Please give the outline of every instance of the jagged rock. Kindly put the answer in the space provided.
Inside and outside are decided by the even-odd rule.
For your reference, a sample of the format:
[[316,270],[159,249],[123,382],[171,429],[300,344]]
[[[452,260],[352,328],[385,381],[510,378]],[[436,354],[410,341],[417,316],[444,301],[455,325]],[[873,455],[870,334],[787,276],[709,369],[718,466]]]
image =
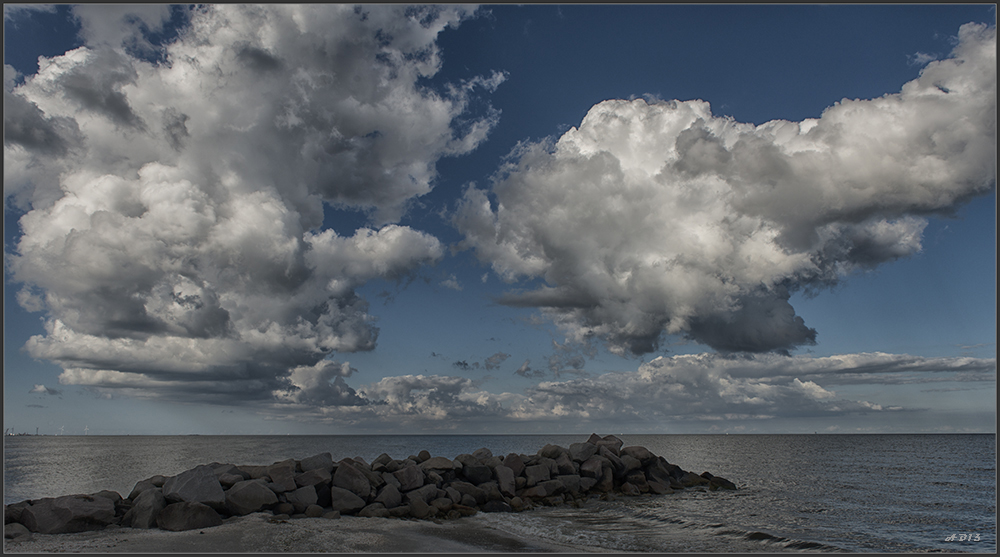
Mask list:
[[231,474],[223,474],[218,477],[219,482],[224,489],[228,489],[237,483],[248,479],[248,476],[246,479],[243,475]]
[[692,472],[688,472],[683,476],[681,477],[679,483],[686,488],[701,485],[708,485],[710,481]]
[[202,503],[218,510],[224,509],[226,502],[225,494],[211,467],[204,464],[170,478],[165,482],[162,489],[163,495],[169,503],[188,502]]
[[396,476],[392,473],[385,471],[380,474],[384,482],[388,485],[392,485],[398,490],[400,489],[402,484]]
[[399,490],[392,484],[386,484],[380,491],[375,499],[375,502],[381,503],[388,509],[396,507],[402,504],[402,496]]
[[493,456],[491,450],[487,448],[481,448],[473,451],[472,456],[473,456],[481,461],[489,458]]
[[344,514],[353,514],[360,510],[366,506],[366,501],[349,490],[338,487],[331,487],[331,501],[329,506],[334,510]]
[[591,443],[572,443],[569,447],[570,458],[574,461],[580,463],[584,462],[588,459],[596,454],[598,449],[596,445]]
[[616,478],[620,478],[624,476],[626,467],[614,450],[613,452],[607,445],[600,446],[598,454],[608,460],[611,465]]
[[620,455],[628,455],[640,461],[643,465],[647,465],[658,458],[645,447],[637,446],[628,446],[630,447],[625,447],[620,450]]
[[566,452],[555,459],[556,469],[557,467],[557,473],[551,475],[560,475],[575,474],[577,471],[577,467],[574,467],[574,463]]
[[334,464],[332,459],[332,455],[328,452],[324,452],[310,457],[305,458],[300,461],[299,466],[305,474],[306,473],[316,470],[322,470],[331,475],[334,469]]
[[565,491],[573,494],[577,494],[581,492],[581,482],[582,478],[578,475],[560,475],[553,478],[558,481],[559,481],[563,484]]
[[409,506],[410,515],[415,518],[422,519],[432,516],[436,513],[437,509],[420,499],[418,498],[410,501]]
[[491,482],[486,482],[478,486],[485,494],[487,500],[503,500],[504,496],[499,490],[498,485],[495,481],[489,481]]
[[511,506],[507,503],[503,501],[491,500],[482,506],[482,512],[512,512],[513,510]]
[[548,466],[543,464],[539,464],[526,467],[524,473],[527,480],[527,487],[532,487],[536,485],[540,482],[545,481],[550,479],[550,470]]
[[471,507],[476,507],[479,503],[476,498],[472,495],[467,493],[463,493],[459,504]]
[[286,492],[285,496],[288,503],[292,504],[296,513],[302,513],[310,505],[316,504],[318,499],[317,494],[314,487],[310,486],[304,486],[290,492]]
[[383,504],[377,502],[366,506],[358,512],[358,516],[367,517],[381,517],[386,518],[391,516],[389,512]]
[[378,489],[385,483],[380,473],[372,471],[368,465],[358,464],[355,469],[365,476],[371,486],[373,491]]
[[463,516],[471,516],[476,515],[478,511],[474,506],[470,506],[461,504],[454,504],[452,509],[459,512]]
[[433,499],[429,503],[430,505],[436,508],[441,512],[447,512],[453,508],[454,502],[450,498],[446,497],[441,497]]
[[249,465],[241,465],[237,468],[248,475],[248,479],[269,479],[268,470],[269,466]]
[[307,517],[316,518],[323,516],[324,511],[322,506],[314,504],[315,505],[310,505],[305,509],[304,513]]
[[479,464],[473,465],[465,465],[462,471],[464,476],[474,485],[478,485],[492,479],[493,475],[492,471],[488,466]]
[[565,486],[560,480],[548,480],[542,482],[535,486],[527,489],[521,494],[522,498],[527,497],[542,498],[557,494],[565,490]]
[[455,457],[453,460],[456,461],[462,465],[462,467],[476,465],[480,464],[480,460],[470,454],[464,453]]
[[391,517],[398,517],[396,518],[409,517],[410,515],[410,506],[405,504],[400,506],[388,509]]
[[503,458],[496,456],[492,456],[482,460],[481,463],[493,470],[496,466],[503,464]]
[[441,485],[444,481],[442,476],[433,470],[426,471],[426,483],[431,484],[437,486]]
[[548,467],[549,471],[550,478],[555,475],[559,475],[559,468],[555,459],[539,456],[538,459],[537,465],[545,466]]
[[362,499],[367,499],[371,491],[371,485],[366,475],[365,475],[354,465],[342,460],[333,476],[332,481],[332,486],[347,489]]
[[223,525],[223,521],[219,514],[212,508],[202,503],[185,501],[167,505],[157,516],[156,521],[159,528],[171,531],[182,531]]
[[330,483],[332,479],[331,472],[323,468],[315,468],[301,474],[295,476],[295,484],[300,487],[309,486],[313,486],[324,483]]
[[473,498],[474,502],[471,506],[473,506],[485,503],[487,499],[486,493],[478,487],[466,482],[457,481],[452,482],[451,487],[463,494],[462,503],[467,505],[465,497],[467,495]]
[[268,476],[272,483],[276,484],[281,492],[294,491],[297,487],[294,480],[296,469],[296,465],[294,460],[286,460],[270,465],[267,470]]
[[647,484],[652,492],[656,494],[669,494],[674,493],[673,489],[669,487],[669,484],[665,484],[658,481],[652,480],[647,480]]
[[568,454],[568,449],[562,447],[557,445],[551,444],[546,444],[543,448],[539,450],[537,454],[540,456],[553,459],[556,459],[563,454]]
[[408,503],[415,499],[419,499],[427,503],[438,496],[438,491],[437,487],[431,484],[429,484],[420,488],[405,493],[405,497]]
[[672,475],[669,470],[662,461],[657,460],[652,462],[644,468],[645,474],[648,481],[655,481],[668,486],[671,482]]
[[584,477],[597,479],[601,478],[603,466],[608,462],[606,459],[598,455],[594,455],[580,465],[580,475]]
[[621,457],[621,461],[624,465],[624,469],[625,475],[635,470],[640,469],[642,465],[641,461],[627,454],[623,454]]
[[335,520],[341,518],[341,513],[338,511],[330,511],[323,514],[321,518]]
[[635,486],[629,482],[625,482],[621,487],[621,490],[623,494],[631,496],[636,496],[640,494],[639,489]]
[[432,457],[420,463],[419,465],[421,469],[426,471],[433,470],[454,470],[454,464],[452,460],[444,457]]
[[392,460],[385,464],[384,472],[393,473],[399,470],[403,467],[403,461],[397,460]]
[[650,489],[644,474],[641,470],[635,470],[625,475],[626,483],[634,486],[641,493],[647,493]]
[[735,490],[737,489],[736,485],[732,482],[724,478],[717,476],[712,476],[709,481],[709,489],[712,490],[720,489]]
[[587,492],[599,482],[595,478],[581,477],[580,484],[580,488],[581,492]]
[[258,480],[246,480],[234,484],[226,493],[226,507],[232,515],[244,515],[259,511],[278,503],[278,499],[274,492]]
[[133,528],[150,529],[156,526],[156,516],[167,506],[167,502],[162,493],[162,489],[153,487],[139,494],[133,502],[132,508],[125,514],[122,520],[122,526],[130,526]]
[[384,466],[388,463],[393,460],[387,453],[383,453],[375,458],[372,463],[373,468],[376,464],[380,464]]
[[141,493],[147,490],[151,489],[155,489],[157,487],[148,479],[144,480],[141,480],[135,484],[133,489],[130,493],[127,498],[134,501]]
[[613,490],[614,486],[614,475],[612,467],[609,463],[605,462],[602,467],[602,473],[593,489],[603,492],[609,492]]
[[30,530],[22,524],[15,522],[4,524],[4,539],[15,539],[30,535]]
[[515,475],[512,469],[504,465],[499,465],[494,470],[494,475],[496,476],[498,487],[501,493],[509,497],[513,497],[515,493],[516,489]]
[[623,444],[622,440],[621,440],[613,435],[607,435],[602,438],[600,442],[597,443],[598,446],[604,446],[610,449],[617,456],[620,452],[621,448]]
[[588,437],[587,443],[595,445],[595,446],[602,441],[602,438],[595,433],[592,433],[589,438]]
[[7,524],[20,521],[21,514],[24,508],[30,506],[30,501],[22,501],[8,505],[4,505],[4,524]]
[[515,512],[520,512],[525,509],[525,505],[523,500],[519,497],[514,496],[510,501],[510,505]]
[[422,469],[416,466],[408,466],[394,472],[393,475],[400,482],[399,491],[409,491],[424,485],[425,475]]
[[506,456],[503,461],[504,466],[506,466],[514,472],[515,477],[520,476],[525,468],[525,464],[519,455],[512,453]]
[[422,450],[416,455],[418,463],[423,463],[431,458],[431,454],[426,450]]
[[31,531],[45,534],[68,533],[102,529],[115,521],[115,504],[110,498],[82,494],[36,500],[22,510],[20,522]]
[[232,475],[239,476],[241,480],[245,480],[250,479],[249,474],[232,464],[222,464],[214,463],[210,465],[218,479],[219,477],[221,482],[221,477],[225,475]]

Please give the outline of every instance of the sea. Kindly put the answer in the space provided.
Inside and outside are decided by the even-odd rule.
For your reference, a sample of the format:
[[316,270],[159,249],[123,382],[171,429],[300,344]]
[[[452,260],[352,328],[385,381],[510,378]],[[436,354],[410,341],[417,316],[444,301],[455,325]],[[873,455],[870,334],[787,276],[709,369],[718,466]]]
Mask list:
[[[544,507],[521,513],[482,513],[466,518],[520,539],[549,541],[567,547],[621,552],[692,553],[791,552],[950,552],[997,553],[996,434],[638,435],[616,434],[627,445],[640,445],[686,470],[723,476],[738,485],[737,491],[683,491],[667,495],[622,496],[608,501],[594,499],[581,507]],[[112,489],[126,497],[137,481],[159,474],[171,476],[205,463],[266,464],[330,451],[334,458],[360,457],[370,462],[384,452],[400,460],[426,449],[434,456],[454,457],[484,447],[501,456],[511,453],[533,454],[549,443],[565,446],[586,440],[587,435],[190,436],[4,436],[3,503]]]

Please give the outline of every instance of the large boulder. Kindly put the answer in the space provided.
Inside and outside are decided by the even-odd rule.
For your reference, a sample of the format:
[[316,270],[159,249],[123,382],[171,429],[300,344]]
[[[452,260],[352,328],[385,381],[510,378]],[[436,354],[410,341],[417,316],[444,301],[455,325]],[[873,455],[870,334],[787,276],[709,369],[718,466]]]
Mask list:
[[541,449],[536,453],[540,456],[553,459],[556,459],[563,454],[567,454],[568,450],[560,446],[552,444],[547,444]]
[[152,489],[156,489],[157,486],[154,485],[153,482],[148,479],[144,480],[141,480],[135,484],[134,488],[130,493],[127,498],[134,501],[141,493],[147,490]]
[[4,539],[15,539],[27,536],[30,536],[30,531],[23,525],[14,521],[13,523],[6,523],[4,526]]
[[427,503],[438,497],[438,488],[431,483],[420,488],[405,493],[406,501],[410,502],[415,499],[420,499]]
[[234,515],[244,515],[259,511],[278,503],[278,499],[274,492],[259,481],[252,480],[235,483],[226,493],[226,505],[230,513]]
[[606,447],[610,450],[616,455],[618,455],[620,451],[623,444],[623,441],[613,435],[608,435],[603,437],[600,441],[596,443],[599,447]]
[[287,502],[293,505],[295,513],[303,513],[308,506],[317,504],[318,498],[315,488],[312,486],[305,486],[284,494]]
[[122,520],[122,526],[130,526],[133,528],[148,529],[156,526],[156,515],[167,506],[167,502],[162,493],[161,488],[154,488],[146,490],[139,494],[134,500],[131,509],[124,516]]
[[454,464],[452,460],[445,457],[432,457],[418,464],[424,471],[436,470],[440,470],[442,471],[454,469]]
[[169,503],[186,502],[202,503],[218,510],[225,509],[226,500],[224,492],[212,468],[206,465],[202,465],[182,473],[167,480],[164,484],[162,489],[163,495]]
[[480,464],[473,465],[464,465],[462,472],[466,479],[467,479],[476,486],[492,479],[493,475],[492,471],[488,466]]
[[602,445],[599,449],[598,454],[608,460],[611,465],[616,478],[620,478],[624,476],[625,472],[625,465],[617,455],[617,451],[613,451],[608,445]]
[[400,491],[409,491],[418,488],[424,484],[425,476],[424,472],[417,466],[406,466],[392,473],[395,478],[399,481],[400,485],[399,487]]
[[514,472],[515,477],[520,476],[525,468],[525,464],[519,455],[514,453],[510,453],[503,459],[503,464],[509,468]]
[[331,501],[329,506],[335,511],[345,514],[353,514],[359,511],[366,506],[366,501],[349,490],[334,486],[330,488],[330,493]]
[[551,475],[561,474],[563,475],[570,474],[574,474],[578,471],[568,453],[560,454],[555,460],[557,470],[556,474]]
[[504,465],[499,465],[494,470],[499,490],[507,497],[514,497],[516,489],[515,475],[512,469]]
[[527,487],[532,487],[543,481],[550,480],[550,467],[544,464],[536,464],[538,465],[526,466],[524,473],[527,480]]
[[584,462],[597,453],[598,448],[595,444],[587,443],[574,443],[569,446],[570,458],[574,461],[580,463]]
[[316,468],[295,476],[295,482],[298,487],[309,486],[313,486],[324,483],[328,484],[332,481],[332,476],[330,471],[323,468]]
[[560,481],[563,485],[566,492],[573,494],[577,494],[581,492],[581,477],[578,475],[560,475],[555,477],[554,479]]
[[332,486],[347,489],[362,499],[367,499],[371,492],[371,484],[367,476],[360,471],[356,466],[346,461],[342,461],[338,466],[332,478]]
[[625,447],[620,450],[620,454],[630,456],[640,461],[642,465],[647,465],[658,458],[654,454],[644,447],[638,446],[628,446],[630,447]]
[[31,531],[46,534],[69,533],[103,529],[115,521],[115,504],[110,498],[87,495],[69,495],[55,498],[46,498],[36,501],[22,510],[20,522]]
[[212,527],[222,525],[223,521],[219,514],[212,508],[202,503],[185,501],[168,505],[158,513],[156,521],[159,528],[171,531],[181,531]]
[[396,508],[402,504],[402,496],[399,490],[392,484],[386,484],[380,491],[375,499],[375,502],[382,503],[386,509]]
[[623,464],[625,468],[625,475],[635,470],[640,469],[642,465],[641,461],[627,454],[623,454],[620,459]]
[[465,495],[467,495],[474,499],[474,505],[479,505],[484,504],[487,500],[487,495],[485,491],[478,487],[466,482],[456,481],[449,485],[463,495],[463,501],[465,501]]
[[271,465],[267,469],[268,476],[274,485],[272,488],[279,492],[293,491],[298,487],[295,482],[296,465],[294,460],[285,460]]
[[487,448],[482,448],[475,450],[472,454],[473,456],[481,461],[489,458],[493,456],[491,450]]
[[362,508],[358,513],[358,516],[367,517],[376,517],[387,518],[391,516],[386,507],[380,503],[376,502]]
[[324,452],[301,460],[299,465],[303,472],[308,472],[314,470],[323,470],[330,474],[332,474],[334,467],[332,456],[329,452]]
[[600,480],[602,473],[602,469],[607,461],[606,459],[598,455],[594,455],[580,465],[580,475],[584,477],[594,478]]
[[548,480],[542,482],[535,486],[527,489],[520,495],[523,497],[542,498],[562,493],[566,488],[565,484],[561,481],[557,480]]

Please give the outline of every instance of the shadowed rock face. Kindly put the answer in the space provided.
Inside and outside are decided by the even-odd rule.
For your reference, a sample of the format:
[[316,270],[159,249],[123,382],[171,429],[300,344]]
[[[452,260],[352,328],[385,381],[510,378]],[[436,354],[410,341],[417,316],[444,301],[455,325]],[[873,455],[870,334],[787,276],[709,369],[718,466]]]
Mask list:
[[512,454],[499,458],[485,448],[450,459],[430,456],[429,451],[400,461],[383,453],[370,465],[356,458],[333,463],[330,453],[323,453],[298,461],[291,459],[264,466],[202,465],[170,478],[158,476],[138,482],[127,499],[109,490],[90,495],[73,495],[5,505],[5,534],[22,535],[26,532],[57,533],[102,529],[110,524],[179,531],[220,525],[224,518],[267,510],[288,519],[289,515],[335,519],[343,515],[410,518],[458,518],[481,512],[520,512],[541,505],[577,504],[586,498],[614,492],[632,496],[666,495],[685,488],[699,490],[736,489],[734,482],[706,472],[700,475],[685,471],[640,446],[624,447],[617,437],[594,435],[583,443],[574,443],[567,448],[548,444],[533,455]]

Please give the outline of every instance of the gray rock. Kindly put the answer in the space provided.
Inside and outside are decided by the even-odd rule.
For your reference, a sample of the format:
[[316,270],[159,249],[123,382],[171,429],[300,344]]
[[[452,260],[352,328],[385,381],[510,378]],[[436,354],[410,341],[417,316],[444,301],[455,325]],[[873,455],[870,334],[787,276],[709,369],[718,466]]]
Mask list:
[[634,486],[641,493],[646,493],[650,491],[650,488],[645,477],[645,476],[641,470],[635,470],[625,475],[626,482]]
[[566,492],[573,494],[579,494],[581,491],[581,482],[582,478],[578,475],[559,475],[554,478],[562,483]]
[[724,478],[717,476],[713,476],[709,481],[709,489],[712,490],[720,489],[733,490],[737,489],[736,485],[732,482]]
[[168,478],[168,477],[161,475],[155,475],[148,479],[152,484],[156,487],[162,488]]
[[601,471],[604,465],[607,461],[606,459],[598,455],[594,455],[581,464],[580,469],[580,475],[584,477],[594,478],[600,480],[602,472]]
[[420,468],[425,471],[434,470],[454,470],[454,464],[452,460],[445,457],[432,457],[420,463]]
[[241,475],[227,473],[222,475],[218,476],[218,480],[221,485],[224,489],[228,489],[237,483],[243,481],[248,480]]
[[154,487],[142,492],[133,502],[132,508],[125,514],[122,520],[122,525],[134,528],[149,529],[156,526],[156,516],[167,506],[167,502],[162,493],[161,488]]
[[565,490],[565,486],[560,480],[547,480],[533,487],[527,489],[522,493],[521,497],[543,498],[561,493]]
[[323,507],[315,504],[314,505],[310,505],[305,509],[304,513],[307,517],[316,518],[321,517],[324,512]]
[[297,486],[294,480],[296,466],[294,460],[287,460],[273,464],[267,468],[268,476],[273,483],[280,489],[279,493],[296,490]]
[[510,452],[503,460],[503,464],[509,468],[514,472],[515,477],[520,476],[525,468],[525,464],[519,455]]
[[503,501],[491,500],[482,506],[482,512],[513,512],[512,507],[507,503]]
[[505,465],[499,465],[493,470],[497,480],[498,487],[501,493],[508,497],[512,497],[515,495],[516,487],[515,476],[513,470]]
[[417,461],[421,463],[425,462],[431,458],[431,454],[426,450],[422,450],[416,455],[417,457]]
[[700,485],[709,485],[709,480],[706,479],[692,472],[688,472],[680,478],[679,482],[684,488],[692,487]]
[[329,452],[325,452],[300,460],[300,467],[304,473],[315,470],[322,470],[330,474],[332,474],[334,467],[332,456]]
[[307,486],[313,486],[324,483],[329,484],[332,479],[331,472],[323,468],[315,468],[301,474],[295,476],[295,484],[300,487]]
[[359,511],[366,506],[366,501],[349,490],[338,487],[331,487],[331,502],[329,506],[334,510],[344,514],[353,514]]
[[628,455],[640,461],[643,465],[647,465],[658,458],[654,454],[644,447],[638,446],[623,447],[619,452],[621,456]]
[[616,454],[620,452],[623,442],[622,440],[613,435],[608,435],[603,437],[601,442],[597,445],[603,445],[613,449]]
[[472,456],[473,456],[481,461],[489,458],[493,456],[492,452],[487,448],[481,448],[473,451]]
[[438,489],[433,485],[429,484],[420,488],[405,493],[405,498],[408,503],[415,499],[420,499],[428,503],[438,496]]
[[458,462],[463,466],[469,466],[481,464],[480,460],[470,454],[463,453],[455,457],[454,461]]
[[605,462],[602,467],[602,474],[595,487],[598,491],[607,492],[612,491],[614,487],[614,475],[612,467],[609,463]]
[[282,515],[290,515],[294,513],[294,507],[289,503],[285,502],[281,502],[274,506],[273,511],[275,516]]
[[159,528],[171,531],[181,531],[219,526],[223,524],[222,518],[215,510],[207,505],[197,502],[178,502],[166,506],[157,516],[156,521]]
[[555,459],[544,457],[539,456],[538,461],[536,465],[540,465],[547,466],[549,470],[550,477],[559,474],[559,470]]
[[543,481],[550,480],[550,469],[547,465],[541,464],[526,467],[524,473],[527,480],[527,487],[532,487]]
[[623,454],[620,459],[624,466],[625,474],[627,474],[635,470],[640,469],[642,465],[641,461],[627,454]]
[[429,503],[430,505],[436,508],[441,512],[446,512],[452,509],[454,502],[450,498],[446,497],[441,497],[433,499]]
[[450,486],[445,487],[445,491],[448,497],[451,498],[454,503],[460,503],[462,498],[462,493]]
[[472,507],[476,507],[479,503],[476,498],[472,495],[465,493],[467,494],[462,494],[462,498],[460,504],[464,506]]
[[367,499],[371,492],[371,485],[366,475],[361,472],[356,466],[342,460],[333,476],[332,481],[332,486],[347,489],[362,499]]
[[603,439],[595,433],[592,433],[589,438],[588,437],[587,443],[592,444],[596,446]]
[[655,481],[663,484],[669,486],[671,482],[672,475],[666,465],[658,460],[652,462],[644,468],[645,474],[648,481]]
[[596,454],[598,449],[596,445],[589,443],[574,443],[569,446],[570,457],[573,461],[581,463],[585,461]]
[[237,467],[247,475],[249,479],[269,479],[268,470],[269,466],[247,465],[241,465]]
[[665,484],[654,480],[648,480],[647,484],[652,492],[658,494],[669,494],[674,493],[674,490],[669,487],[669,484]]
[[366,506],[358,512],[358,516],[367,517],[377,517],[388,518],[390,514],[386,507],[382,504],[377,502]]
[[621,492],[626,495],[631,496],[637,496],[641,493],[638,488],[629,482],[624,482],[621,487]]
[[619,478],[623,477],[625,473],[625,465],[613,450],[606,445],[602,445],[599,449],[599,455],[607,459],[610,463],[612,467],[614,475]]
[[427,518],[434,515],[437,511],[436,507],[433,507],[419,498],[411,501],[409,504],[410,515],[415,518],[420,519]]
[[595,486],[598,482],[595,478],[581,477],[580,483],[580,487],[581,493],[586,493]]
[[214,463],[209,465],[213,470],[216,476],[221,478],[224,475],[236,475],[241,477],[241,479],[250,479],[249,475],[236,466],[231,464],[224,464]]
[[341,518],[341,513],[338,511],[330,511],[323,514],[321,518],[335,520]]
[[396,476],[392,473],[386,471],[381,473],[384,482],[388,485],[392,485],[398,490],[400,489],[402,484]]
[[278,499],[274,492],[259,481],[253,480],[247,480],[236,483],[226,493],[226,502],[227,508],[231,514],[240,516],[252,513],[274,505],[278,503]]
[[13,523],[8,523],[4,525],[4,539],[15,539],[26,536],[30,536],[30,530],[23,525],[15,522]]
[[485,465],[478,464],[474,465],[467,465],[462,469],[463,474],[469,482],[478,485],[492,479],[493,473],[491,469]]
[[318,499],[314,486],[304,486],[290,492],[286,492],[285,495],[287,502],[293,505],[295,513],[302,513],[310,505],[316,504]]
[[565,453],[556,458],[557,474],[565,475],[570,474],[575,474],[578,470],[574,467],[574,463],[567,453]]
[[424,484],[425,475],[422,469],[416,466],[409,466],[392,473],[400,483],[399,489],[404,492],[418,488]]
[[557,445],[551,444],[547,444],[537,452],[538,455],[544,457],[553,459],[557,459],[562,454],[568,453],[567,449]]
[[141,493],[147,490],[152,489],[156,489],[156,486],[148,479],[144,480],[141,480],[135,484],[134,488],[130,493],[127,498],[134,501]]
[[373,468],[376,464],[380,464],[384,466],[393,460],[388,454],[384,453],[375,458],[372,463]]
[[226,498],[223,489],[211,467],[203,465],[184,472],[166,481],[162,489],[163,495],[169,503],[186,502],[202,503],[218,510],[225,509]]
[[402,505],[402,495],[398,489],[392,484],[386,484],[379,492],[375,500],[375,501],[383,504],[385,508],[390,509]]
[[31,531],[45,534],[68,533],[102,529],[115,521],[115,504],[111,499],[104,497],[96,497],[89,495],[70,495],[60,497],[37,500],[22,510],[20,522]]
[[474,499],[474,503],[468,506],[473,506],[485,503],[487,500],[486,492],[478,487],[466,482],[456,481],[450,484],[451,487],[463,494],[462,504],[466,504],[464,495],[468,495]]
[[499,465],[503,464],[503,459],[497,456],[493,456],[486,459],[482,460],[482,464],[492,469]]

